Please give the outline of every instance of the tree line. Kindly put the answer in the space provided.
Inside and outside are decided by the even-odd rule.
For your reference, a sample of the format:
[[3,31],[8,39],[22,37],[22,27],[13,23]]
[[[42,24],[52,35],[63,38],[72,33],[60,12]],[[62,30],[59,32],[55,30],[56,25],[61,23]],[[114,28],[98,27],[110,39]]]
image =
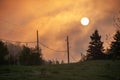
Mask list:
[[[89,43],[89,47],[88,45],[86,60],[91,60],[106,59],[120,59],[120,30],[117,30],[114,36],[113,37],[114,40],[111,42],[110,47],[109,49],[105,50],[103,46],[103,42],[101,40],[101,35],[100,35],[98,30],[95,30],[93,34],[90,37],[91,41]],[[21,49],[20,54],[18,58],[15,58],[15,56],[9,54],[9,52],[6,44],[2,41],[0,41],[0,65],[10,64],[14,64],[29,65],[40,65],[45,63],[45,61],[42,57],[41,49],[38,53],[36,49],[37,48],[30,48],[26,46],[22,46],[22,51]],[[59,64],[59,61],[54,62],[50,61],[46,62],[49,64],[53,64],[54,63]],[[63,63],[65,62],[60,62]]]
[[103,42],[101,40],[101,36],[98,31],[99,30],[95,30],[94,33],[90,36],[91,42],[90,40],[87,52],[87,57],[86,55],[87,60],[91,60],[104,59],[120,59],[120,30],[117,30],[114,36],[113,37],[114,40],[111,42],[110,47],[110,48],[105,51],[104,47],[103,46]]
[[38,48],[31,48],[24,45],[21,47],[20,45],[16,45],[9,43],[5,43],[2,41],[0,41],[0,65],[35,65],[50,64],[64,64],[64,63],[63,59],[61,62],[56,59],[57,60],[49,60],[47,61],[43,59],[42,55],[42,51],[43,50],[39,49],[39,53],[37,49]]
[[13,55],[10,54],[8,50],[7,46],[4,42],[0,41],[0,65],[14,64],[29,65],[40,65],[44,63],[44,61],[42,57],[41,51],[39,52],[37,52],[36,48],[30,48],[26,46],[22,46],[22,51],[21,49],[20,54],[18,58],[17,58]]

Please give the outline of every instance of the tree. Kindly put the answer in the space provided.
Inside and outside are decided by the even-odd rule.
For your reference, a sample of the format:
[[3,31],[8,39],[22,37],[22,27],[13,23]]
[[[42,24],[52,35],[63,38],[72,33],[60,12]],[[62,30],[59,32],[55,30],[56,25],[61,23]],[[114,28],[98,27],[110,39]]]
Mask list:
[[23,50],[22,50],[19,60],[20,58],[20,64],[25,65],[40,65],[44,63],[44,61],[41,56],[41,53],[39,53],[34,50],[29,48],[30,47],[23,46]]
[[103,42],[101,42],[101,37],[98,32],[98,30],[94,30],[96,31],[91,35],[93,36],[90,36],[91,40],[89,44],[90,44],[87,51],[87,59],[103,59],[105,55],[103,52],[104,51],[103,46]]
[[13,65],[18,64],[19,64],[19,58],[22,48],[20,45],[16,44],[14,44],[7,42],[7,44],[6,42],[9,53],[8,60],[9,58],[9,64],[15,64]]
[[23,48],[21,52],[21,54],[19,58],[20,62],[20,64],[25,65],[29,65],[30,63],[30,55],[31,51],[30,48],[29,48],[25,46],[23,46]]
[[109,52],[111,57],[115,59],[120,59],[120,30],[117,30],[116,33],[113,38],[114,38],[114,42],[113,40],[110,46],[110,51]]
[[41,56],[38,52],[32,52],[30,56],[30,64],[33,65],[40,65],[44,63],[44,61]]
[[7,64],[7,60],[5,58],[9,53],[6,45],[1,41],[0,42],[0,65]]

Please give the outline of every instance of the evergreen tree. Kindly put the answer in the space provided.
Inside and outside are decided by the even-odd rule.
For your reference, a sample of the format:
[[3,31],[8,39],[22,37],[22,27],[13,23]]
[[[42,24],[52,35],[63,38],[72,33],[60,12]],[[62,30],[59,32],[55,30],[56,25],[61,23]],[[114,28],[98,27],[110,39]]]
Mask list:
[[7,60],[5,58],[9,53],[6,45],[1,41],[0,42],[0,65],[7,64]]
[[101,42],[101,37],[98,32],[98,30],[94,30],[96,31],[91,35],[93,36],[90,36],[91,40],[89,44],[90,44],[88,49],[87,52],[88,56],[87,54],[87,59],[103,59],[105,55],[103,52],[104,51],[103,46],[103,42]]
[[113,40],[110,46],[110,51],[109,52],[111,57],[115,59],[120,59],[120,30],[119,30],[117,31],[116,32],[116,33],[113,38],[114,38],[114,42]]

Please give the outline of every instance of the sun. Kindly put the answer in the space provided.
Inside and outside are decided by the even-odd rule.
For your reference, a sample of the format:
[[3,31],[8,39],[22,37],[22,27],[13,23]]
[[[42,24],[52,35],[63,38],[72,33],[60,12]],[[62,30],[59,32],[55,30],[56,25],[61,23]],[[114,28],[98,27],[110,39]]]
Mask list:
[[84,26],[87,26],[89,23],[89,19],[87,17],[83,17],[80,22],[82,22],[80,23]]

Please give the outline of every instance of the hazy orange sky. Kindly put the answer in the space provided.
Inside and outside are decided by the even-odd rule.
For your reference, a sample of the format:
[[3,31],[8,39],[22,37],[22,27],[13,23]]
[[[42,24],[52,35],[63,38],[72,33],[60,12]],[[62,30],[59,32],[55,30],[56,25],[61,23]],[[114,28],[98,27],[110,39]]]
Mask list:
[[[93,33],[95,29],[98,29],[100,33],[102,36],[102,41],[108,42],[107,43],[103,45],[107,45],[109,40],[106,40],[106,35],[110,35],[112,36],[115,30],[115,26],[113,26],[113,17],[120,9],[120,0],[0,0],[0,38],[4,39],[22,41],[35,41],[36,39],[36,31],[38,28],[39,32],[39,36],[40,42],[41,42],[56,50],[66,50],[66,42],[65,40],[67,35],[69,35],[70,41],[70,54],[77,60],[81,59],[80,58],[80,54],[83,53],[85,54],[89,44],[90,39],[89,36]],[[46,59],[51,59],[66,60],[66,53],[60,53],[49,50],[44,47],[40,45],[42,49],[43,57]],[[80,23],[80,19],[83,17],[88,17],[90,20],[90,24],[87,26],[82,26]]]

